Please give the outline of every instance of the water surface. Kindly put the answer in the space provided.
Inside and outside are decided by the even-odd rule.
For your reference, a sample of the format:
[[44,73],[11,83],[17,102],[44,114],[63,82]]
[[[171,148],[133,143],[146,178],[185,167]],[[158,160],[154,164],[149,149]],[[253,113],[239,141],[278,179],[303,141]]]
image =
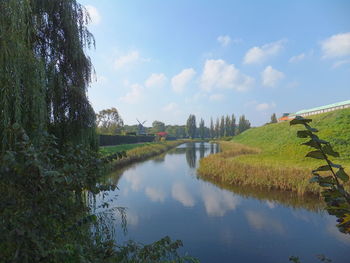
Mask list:
[[115,222],[116,228],[116,239],[119,244],[127,240],[132,239],[145,244],[153,242],[167,235],[174,239],[181,239],[184,244],[184,249],[180,250],[198,258],[203,262],[289,262],[288,258],[292,255],[299,256],[303,262],[319,262],[315,256],[319,254],[324,254],[335,262],[350,263],[350,237],[339,232],[336,227],[336,219],[322,211],[322,202],[315,197],[301,197],[289,192],[271,191],[246,187],[228,186],[202,180],[197,176],[196,171],[200,158],[219,151],[217,144],[203,143],[186,143],[163,155],[131,166],[112,175],[109,179],[118,184],[118,190],[109,193],[109,197],[118,196],[111,205],[127,207],[127,234],[123,233],[119,222]]

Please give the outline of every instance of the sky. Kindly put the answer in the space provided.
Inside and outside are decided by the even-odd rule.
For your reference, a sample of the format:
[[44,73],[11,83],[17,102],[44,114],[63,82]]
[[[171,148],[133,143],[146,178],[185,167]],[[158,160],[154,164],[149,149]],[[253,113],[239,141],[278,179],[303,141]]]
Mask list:
[[125,124],[136,124],[137,120],[146,121],[145,125],[150,127],[155,119],[166,124],[185,124],[189,114],[195,114],[198,123],[202,117],[208,127],[210,118],[216,119],[222,115],[233,114],[238,117],[244,114],[254,127],[270,121],[270,117],[274,112],[278,116],[286,112],[292,112],[342,101],[350,99],[350,1],[328,0],[297,0],[293,1],[269,0],[261,1],[209,0],[81,0],[92,20],[88,26],[95,38],[96,47],[86,52],[90,56],[96,72],[96,78],[87,91],[95,112],[115,106],[121,115]]

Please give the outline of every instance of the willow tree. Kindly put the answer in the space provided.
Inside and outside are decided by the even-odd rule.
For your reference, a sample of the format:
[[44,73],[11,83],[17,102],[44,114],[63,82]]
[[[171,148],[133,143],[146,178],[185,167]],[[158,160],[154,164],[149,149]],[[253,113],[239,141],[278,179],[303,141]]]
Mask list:
[[88,15],[83,6],[73,0],[57,0],[53,1],[41,0],[9,0],[0,2],[1,15],[0,20],[0,137],[1,151],[12,148],[15,142],[11,128],[15,124],[20,125],[34,142],[39,140],[43,131],[47,131],[57,137],[61,145],[67,142],[80,143],[96,147],[95,132],[95,115],[86,95],[87,87],[91,79],[92,69],[91,61],[84,53],[85,49],[90,47],[94,42],[93,38],[86,26],[89,19]]

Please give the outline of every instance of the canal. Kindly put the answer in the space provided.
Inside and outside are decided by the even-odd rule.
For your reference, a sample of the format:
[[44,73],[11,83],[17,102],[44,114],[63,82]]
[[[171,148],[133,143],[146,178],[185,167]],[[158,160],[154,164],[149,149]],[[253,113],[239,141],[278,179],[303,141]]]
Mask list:
[[[348,263],[350,256],[350,236],[339,232],[336,227],[336,219],[322,210],[323,206],[322,202],[317,198],[308,196],[301,197],[289,192],[285,192],[224,185],[202,180],[196,173],[200,158],[219,151],[218,145],[209,143],[186,143],[164,154],[140,163],[135,164],[110,175],[109,180],[116,183],[119,188],[114,191],[104,193],[104,200],[112,199],[110,206],[126,207],[127,223],[126,232],[120,226],[120,215],[116,213],[117,220],[113,221],[115,225],[115,238],[119,244],[131,239],[146,244],[160,239],[165,236],[170,236],[173,240],[178,239],[182,240],[184,245],[180,252],[199,258],[201,262],[289,262],[289,256],[299,256],[303,262],[319,262],[315,256],[322,254],[339,263]],[[102,194],[96,202],[102,203]]]

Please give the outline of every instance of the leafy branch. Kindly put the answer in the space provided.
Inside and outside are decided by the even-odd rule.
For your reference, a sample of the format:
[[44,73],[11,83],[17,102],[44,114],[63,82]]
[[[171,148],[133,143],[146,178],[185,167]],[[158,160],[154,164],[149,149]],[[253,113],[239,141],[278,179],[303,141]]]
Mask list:
[[[339,224],[337,226],[341,232],[350,234],[350,194],[345,189],[343,183],[349,182],[349,176],[345,171],[344,167],[339,164],[335,164],[330,160],[330,156],[335,157],[339,157],[339,153],[334,150],[329,142],[321,139],[315,134],[319,131],[308,124],[313,120],[298,116],[290,122],[290,125],[297,125],[299,124],[304,125],[305,129],[297,131],[297,137],[302,138],[309,138],[309,141],[302,143],[302,144],[316,149],[306,154],[306,157],[323,160],[328,164],[323,165],[312,171],[313,177],[310,182],[319,184],[323,189],[321,193],[326,203],[326,209],[329,214],[337,216]],[[328,173],[325,177],[324,173]]]

